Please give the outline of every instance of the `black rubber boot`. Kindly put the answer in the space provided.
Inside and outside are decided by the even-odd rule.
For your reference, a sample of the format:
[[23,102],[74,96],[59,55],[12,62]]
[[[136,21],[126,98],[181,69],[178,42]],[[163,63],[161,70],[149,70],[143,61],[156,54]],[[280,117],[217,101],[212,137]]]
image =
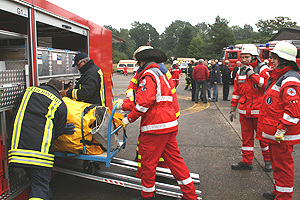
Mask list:
[[243,163],[244,162],[240,162],[238,163],[232,164],[231,168],[233,169],[231,170],[252,170],[253,169],[253,165],[251,163],[251,165]]
[[265,160],[265,171],[267,172],[271,172],[272,170],[272,166],[270,161],[269,160]]
[[275,198],[275,194],[274,196],[273,192],[267,191],[268,192],[264,192],[263,195],[265,198],[269,199],[273,199],[274,200]]

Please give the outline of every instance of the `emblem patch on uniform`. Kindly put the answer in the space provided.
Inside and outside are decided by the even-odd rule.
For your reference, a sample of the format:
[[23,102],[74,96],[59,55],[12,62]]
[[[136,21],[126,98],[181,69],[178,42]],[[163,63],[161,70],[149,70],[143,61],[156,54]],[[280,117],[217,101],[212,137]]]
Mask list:
[[257,84],[253,84],[253,88],[256,89],[258,89],[258,85]]
[[140,84],[139,86],[142,86],[140,87],[145,86],[146,82],[145,78]]
[[266,100],[266,104],[269,105],[272,103],[272,98],[270,97],[269,96]]
[[296,90],[294,88],[290,88],[287,90],[287,94],[291,96],[295,96],[296,94]]

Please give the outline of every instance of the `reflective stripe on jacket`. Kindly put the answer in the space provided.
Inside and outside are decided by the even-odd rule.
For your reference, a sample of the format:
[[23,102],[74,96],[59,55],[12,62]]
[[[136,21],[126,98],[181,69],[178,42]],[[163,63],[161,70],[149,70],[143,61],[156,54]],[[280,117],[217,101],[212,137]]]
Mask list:
[[49,85],[27,88],[23,95],[21,96],[17,106],[17,110],[13,122],[10,141],[10,149],[8,152],[8,163],[14,165],[41,167],[46,167],[50,168],[53,167],[54,160],[54,156],[52,152],[52,141],[57,138],[63,133],[66,123],[67,109],[58,92],[53,86]]
[[144,133],[162,134],[167,133],[178,130],[177,120],[175,111],[172,105],[173,100],[172,87],[169,83],[167,79],[158,68],[158,65],[155,63],[150,63],[144,70],[139,73],[138,78],[138,83],[135,97],[136,101],[136,105],[132,109],[131,105],[132,105],[129,99],[125,99],[123,103],[123,110],[131,110],[127,117],[130,122],[134,121],[141,116],[141,132]]
[[[179,106],[178,101],[176,90],[176,89],[172,80],[172,76],[168,70],[165,75],[165,76],[168,81],[168,82],[172,89],[171,90],[173,98],[173,100],[172,105],[176,113],[176,117],[179,118],[180,114]],[[137,79],[138,71],[133,78],[131,80],[126,92],[126,94],[130,93],[133,94],[128,96],[132,96],[129,98],[133,104],[131,105],[134,106],[136,102],[135,101],[135,93],[137,89]]]

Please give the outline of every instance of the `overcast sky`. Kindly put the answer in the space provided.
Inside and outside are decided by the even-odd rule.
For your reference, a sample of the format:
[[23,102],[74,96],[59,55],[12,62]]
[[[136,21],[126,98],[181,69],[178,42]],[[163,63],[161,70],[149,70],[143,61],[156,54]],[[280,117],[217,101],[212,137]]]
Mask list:
[[178,20],[190,22],[193,25],[203,22],[213,24],[217,15],[230,21],[229,26],[238,25],[243,28],[245,24],[249,24],[257,31],[255,24],[260,20],[274,19],[279,16],[289,17],[300,26],[300,18],[299,11],[300,3],[296,0],[275,1],[255,0],[250,1],[232,0],[226,1],[222,0],[153,0],[149,1],[139,0],[47,0],[71,12],[95,23],[101,26],[106,25],[110,25],[118,30],[121,28],[130,29],[133,22],[137,21],[141,23],[149,23],[161,34],[173,21]]

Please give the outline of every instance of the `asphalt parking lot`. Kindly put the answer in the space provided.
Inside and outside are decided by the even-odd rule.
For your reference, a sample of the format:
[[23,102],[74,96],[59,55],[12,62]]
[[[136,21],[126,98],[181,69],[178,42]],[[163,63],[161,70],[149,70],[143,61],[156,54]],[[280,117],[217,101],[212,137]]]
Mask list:
[[[240,126],[238,118],[231,123],[228,118],[230,110],[230,101],[222,101],[222,85],[219,85],[219,101],[205,104],[201,102],[197,104],[191,101],[191,91],[184,90],[185,84],[184,74],[180,79],[180,83],[177,89],[177,93],[180,107],[181,115],[178,121],[179,125],[179,132],[177,138],[181,154],[189,168],[190,172],[199,173],[200,177],[200,184],[196,184],[196,189],[202,191],[201,197],[205,200],[265,200],[261,193],[273,189],[272,180],[273,177],[272,172],[263,171],[264,163],[258,141],[255,142],[255,157],[252,171],[235,171],[231,170],[231,164],[241,161],[241,141]],[[139,191],[76,177],[59,173],[52,180],[50,184],[54,195],[59,199],[79,199],[116,200],[131,199],[139,195]],[[135,151],[137,139],[139,132],[139,119],[132,124],[128,125],[127,132],[128,136],[126,149],[119,152],[117,157],[130,160],[135,159]],[[113,92],[115,99],[120,98],[125,98],[125,93],[130,80],[134,76],[131,74],[125,76],[118,74],[114,74],[113,78],[114,88]],[[300,199],[300,145],[294,147],[295,172],[294,199]],[[157,195],[157,199],[173,199],[171,198]],[[230,92],[234,87],[230,84]]]

